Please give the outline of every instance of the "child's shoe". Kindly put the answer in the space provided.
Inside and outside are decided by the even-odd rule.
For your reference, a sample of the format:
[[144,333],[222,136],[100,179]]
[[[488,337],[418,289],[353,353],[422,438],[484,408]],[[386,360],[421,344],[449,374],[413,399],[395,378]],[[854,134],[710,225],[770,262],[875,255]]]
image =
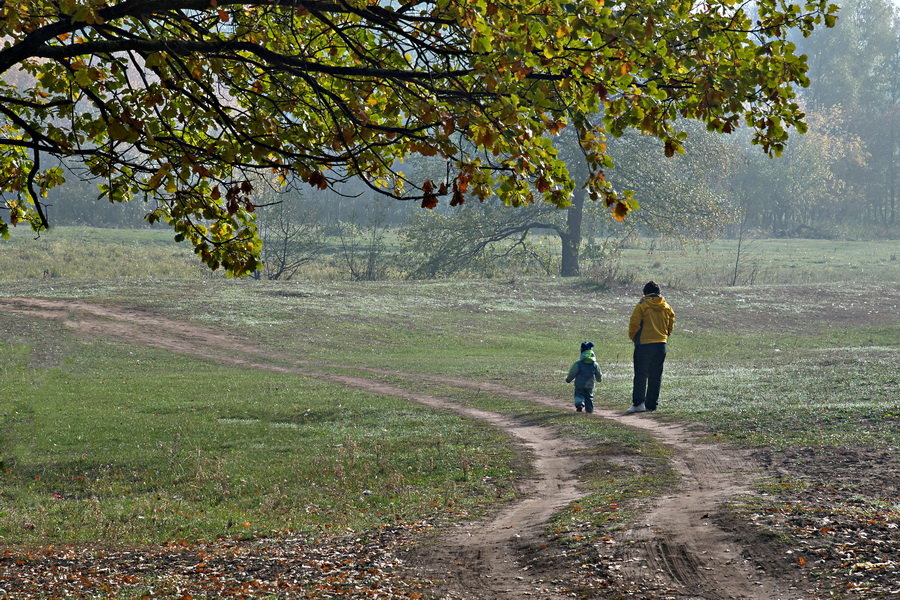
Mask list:
[[579,405],[581,404],[575,406],[577,412],[582,412],[583,408],[583,405]]

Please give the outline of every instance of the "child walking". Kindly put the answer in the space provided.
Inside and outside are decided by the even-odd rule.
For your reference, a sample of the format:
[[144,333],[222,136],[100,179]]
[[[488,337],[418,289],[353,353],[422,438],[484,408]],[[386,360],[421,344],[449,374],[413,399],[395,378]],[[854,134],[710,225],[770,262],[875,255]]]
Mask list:
[[565,381],[570,384],[574,379],[574,404],[577,412],[584,410],[588,413],[593,413],[593,391],[594,383],[602,381],[602,373],[596,361],[593,342],[582,342],[580,359],[573,364],[569,371]]

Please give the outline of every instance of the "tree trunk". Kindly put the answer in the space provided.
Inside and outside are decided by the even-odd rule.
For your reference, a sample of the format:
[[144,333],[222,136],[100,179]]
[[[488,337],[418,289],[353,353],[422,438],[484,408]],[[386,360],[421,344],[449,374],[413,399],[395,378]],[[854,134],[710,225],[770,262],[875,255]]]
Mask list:
[[580,275],[579,255],[582,233],[583,212],[585,199],[585,191],[577,188],[573,194],[572,205],[568,210],[567,217],[567,227],[565,233],[560,232],[562,251],[560,275],[565,278]]

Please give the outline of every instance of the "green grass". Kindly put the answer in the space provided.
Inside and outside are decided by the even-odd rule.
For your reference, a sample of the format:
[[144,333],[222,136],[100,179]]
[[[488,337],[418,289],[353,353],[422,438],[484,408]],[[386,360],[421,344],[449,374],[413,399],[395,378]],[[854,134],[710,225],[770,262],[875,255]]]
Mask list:
[[[590,278],[594,273],[610,273],[614,282],[642,282],[653,279],[671,287],[706,287],[727,286],[736,280],[737,285],[767,285],[848,282],[867,283],[896,280],[900,265],[896,240],[862,242],[794,239],[752,239],[743,241],[736,279],[734,273],[738,244],[737,240],[720,240],[688,247],[653,239],[640,239],[621,250],[620,263],[595,265],[585,260],[582,271]],[[12,229],[11,239],[0,242],[0,281],[80,279],[103,280],[153,279],[194,281],[222,277],[204,270],[187,245],[174,242],[172,232],[167,229],[116,230],[81,227],[57,227],[36,237],[30,230],[20,227]],[[305,267],[296,279],[311,281],[349,279],[338,239],[331,239],[323,255]],[[558,239],[538,235],[538,244],[551,254],[558,255]],[[394,279],[403,277],[405,265],[392,263],[388,271]],[[397,250],[397,238],[392,232],[388,237],[387,255]],[[518,278],[523,274],[516,270],[505,276]],[[529,273],[535,277],[544,273]]]
[[[510,495],[516,460],[512,442],[471,422],[439,412],[297,376],[226,367],[136,347],[75,339],[53,323],[8,314],[0,316],[4,345],[0,346],[0,458],[3,462],[1,524],[4,542],[121,540],[129,543],[334,527],[367,528],[394,518],[413,519],[436,511],[471,510]],[[555,526],[571,536],[624,518],[628,499],[649,495],[674,481],[663,449],[638,432],[568,413],[572,388],[562,381],[581,341],[594,340],[605,379],[596,391],[599,406],[624,409],[630,401],[631,348],[624,332],[639,286],[605,289],[589,279],[510,279],[422,282],[260,282],[188,277],[160,280],[151,279],[18,279],[5,282],[3,295],[87,298],[147,310],[235,334],[270,349],[288,366],[298,359],[318,361],[349,374],[358,364],[409,373],[426,372],[489,381],[558,398],[560,410],[531,406],[502,396],[422,383],[410,374],[384,377],[392,383],[550,426],[590,442],[593,450],[572,456],[581,462],[589,496],[560,517]],[[846,243],[833,253],[820,243],[793,240],[761,245],[784,273],[824,273],[838,283],[805,283],[743,287],[686,285],[691,270],[716,264],[711,256],[640,250],[630,260],[647,262],[636,277],[660,279],[678,317],[664,378],[660,417],[696,421],[724,441],[766,448],[895,447],[900,415],[900,318],[896,286],[898,264],[885,245]],[[613,450],[642,466],[638,473],[604,461]],[[724,241],[714,259],[724,261],[729,251]]]
[[[359,364],[413,372],[420,370],[501,382],[568,398],[569,390],[562,380],[580,341],[588,338],[598,344],[598,357],[606,378],[598,391],[598,401],[608,406],[627,406],[630,383],[630,345],[623,330],[635,298],[632,290],[617,290],[585,297],[578,282],[525,280],[418,283],[325,284],[222,281],[199,286],[193,284],[159,285],[149,297],[147,288],[122,287],[102,292],[117,301],[169,312],[174,318],[190,318],[205,326],[221,327],[259,340],[282,354],[336,363]],[[729,435],[755,443],[812,443],[821,433],[821,444],[843,427],[866,442],[882,441],[896,423],[888,417],[898,404],[896,364],[900,326],[891,301],[897,294],[887,286],[870,286],[862,293],[852,285],[834,284],[818,286],[778,286],[706,290],[678,289],[665,290],[679,314],[665,377],[663,400],[666,410],[682,417],[707,422]],[[825,431],[814,426],[820,417],[835,420]],[[768,427],[746,427],[764,416]],[[59,287],[45,293],[66,295]]]
[[683,248],[651,239],[641,240],[639,244],[623,251],[621,270],[640,283],[651,279],[679,286],[728,286],[735,280],[735,264],[737,260],[736,285],[819,284],[833,282],[869,282],[896,281],[900,266],[896,240],[872,241],[847,241],[762,238],[742,241],[740,258],[737,240],[719,240],[693,247]]
[[12,228],[10,239],[0,241],[0,281],[79,279],[102,280],[141,279],[197,279],[206,274],[187,245],[174,243],[172,231],[143,229],[127,230],[86,228],[82,227],[58,227],[37,235],[24,227]]
[[22,344],[0,345],[0,439],[2,443],[0,534],[5,544],[65,543],[158,543],[164,541],[344,528],[366,529],[397,519],[414,519],[437,512],[473,509],[482,503],[510,497],[515,458],[507,440],[493,430],[448,414],[296,376],[222,367],[138,347],[71,341],[56,366],[29,365],[36,349]]

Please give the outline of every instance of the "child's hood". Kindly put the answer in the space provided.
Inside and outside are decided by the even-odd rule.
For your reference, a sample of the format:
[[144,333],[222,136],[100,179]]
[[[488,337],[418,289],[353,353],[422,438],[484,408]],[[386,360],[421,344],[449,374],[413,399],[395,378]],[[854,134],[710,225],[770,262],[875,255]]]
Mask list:
[[595,362],[595,354],[593,350],[587,350],[581,353],[581,360],[586,363],[590,364]]

